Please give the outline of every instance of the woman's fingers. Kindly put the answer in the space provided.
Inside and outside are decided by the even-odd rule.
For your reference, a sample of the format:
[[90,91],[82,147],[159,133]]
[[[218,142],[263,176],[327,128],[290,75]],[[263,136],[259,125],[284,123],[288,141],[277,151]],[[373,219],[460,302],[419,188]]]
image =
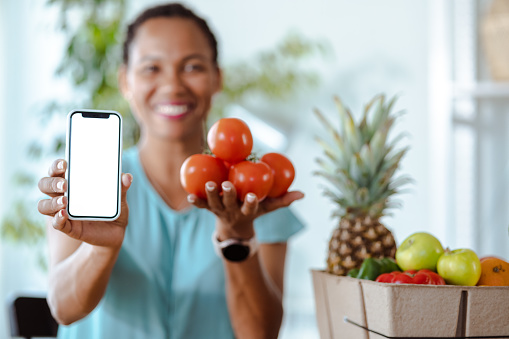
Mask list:
[[62,231],[65,233],[69,233],[64,231],[65,225],[66,227],[66,222],[68,219],[67,213],[65,213],[65,210],[61,209],[56,213],[52,219],[51,223],[54,229]]
[[50,177],[64,177],[66,168],[67,166],[66,161],[62,159],[56,159],[52,164],[49,169],[48,173]]
[[132,174],[128,173],[123,173],[121,178],[122,184],[122,193],[121,197],[122,201],[126,201],[127,192],[130,187],[133,180],[133,178]]
[[263,209],[263,213],[267,213],[283,207],[287,207],[297,200],[304,198],[304,194],[300,191],[293,191],[285,193],[282,197],[277,198],[267,199],[262,202]]
[[220,198],[218,190],[217,185],[214,181],[208,181],[205,186],[207,198],[208,205],[210,210],[214,212],[218,212],[223,210],[225,208],[224,207]]
[[41,214],[51,216],[53,216],[58,212],[63,209],[65,209],[67,202],[67,197],[60,195],[61,196],[54,197],[50,199],[44,199],[39,201],[38,204],[38,210]]
[[66,181],[64,177],[67,164],[64,159],[58,159],[53,162],[48,171],[49,177],[45,177],[39,180],[38,186],[41,192],[52,197],[56,197],[65,193],[66,187]]
[[230,210],[233,209],[238,208],[239,204],[237,200],[237,194],[236,190],[234,186],[231,182],[227,181],[226,181],[221,184],[223,193],[223,197],[222,201],[225,208]]
[[241,207],[241,211],[243,215],[248,216],[253,216],[256,214],[258,207],[258,201],[257,196],[253,193],[247,193],[243,204]]
[[52,197],[56,196],[61,195],[65,192],[67,188],[66,179],[58,177],[46,177],[39,180],[38,186],[41,192]]
[[128,217],[129,213],[129,209],[127,201],[127,192],[131,185],[133,178],[132,174],[128,173],[127,174],[123,173],[121,179],[122,184],[121,195],[121,214],[117,220],[116,221],[118,222],[127,224]]
[[73,223],[70,222],[68,215],[65,209],[61,210],[52,218],[51,223],[52,227],[57,230],[68,235],[69,237],[80,240],[83,234],[83,230],[82,223],[77,222]]
[[208,208],[207,200],[201,199],[200,199],[194,194],[189,194],[187,197],[188,202],[192,204],[196,207],[201,208]]

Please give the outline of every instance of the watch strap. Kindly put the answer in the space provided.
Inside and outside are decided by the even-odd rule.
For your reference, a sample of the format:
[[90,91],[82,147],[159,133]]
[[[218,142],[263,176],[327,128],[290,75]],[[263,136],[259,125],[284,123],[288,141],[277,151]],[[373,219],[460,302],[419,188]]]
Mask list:
[[[259,244],[255,235],[249,240],[232,238],[221,241],[218,240],[218,236],[215,230],[212,235],[212,240],[216,254],[220,257],[225,259],[231,261],[239,262],[247,259],[255,254],[258,250]],[[227,253],[232,253],[232,252],[236,254],[232,257]],[[239,255],[240,259],[236,257]]]

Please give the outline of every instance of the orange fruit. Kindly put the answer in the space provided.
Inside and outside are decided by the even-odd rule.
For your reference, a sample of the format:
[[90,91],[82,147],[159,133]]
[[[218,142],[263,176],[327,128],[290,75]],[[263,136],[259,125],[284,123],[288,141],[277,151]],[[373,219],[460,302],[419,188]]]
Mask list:
[[509,286],[509,262],[507,262],[502,259],[494,257],[486,257],[481,260],[481,276],[477,284],[479,286]]

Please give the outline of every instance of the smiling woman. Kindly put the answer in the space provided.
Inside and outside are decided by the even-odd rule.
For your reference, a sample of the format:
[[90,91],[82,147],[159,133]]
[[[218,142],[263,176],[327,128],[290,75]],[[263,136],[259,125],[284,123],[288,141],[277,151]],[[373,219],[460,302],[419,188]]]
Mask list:
[[[221,71],[217,63],[217,44],[205,21],[180,4],[169,4],[151,8],[142,13],[129,27],[124,50],[124,61],[119,70],[119,85],[140,127],[140,140],[136,146],[124,152],[122,168],[128,173],[122,176],[122,213],[117,220],[108,222],[70,220],[65,209],[68,200],[63,196],[67,183],[64,174],[68,163],[61,159],[55,160],[49,171],[50,176],[39,180],[39,189],[49,197],[39,202],[39,212],[47,216],[50,259],[48,302],[54,316],[60,324],[59,338],[110,338],[114,336],[125,338],[223,338],[244,337],[277,338],[282,320],[283,277],[287,240],[302,228],[302,224],[286,207],[304,196],[300,191],[288,192],[280,197],[263,200],[254,199],[238,200],[235,187],[229,181],[201,183],[205,195],[187,194],[180,184],[180,170],[184,160],[190,156],[202,153],[205,145],[203,130],[211,105],[212,98],[222,87]],[[249,243],[253,250],[248,257],[234,261],[214,248],[231,244]]]
[[[195,21],[183,18],[168,19],[159,17],[148,20],[142,25],[133,24],[137,27],[136,35],[131,43],[124,45],[130,52],[129,57],[124,56],[124,63],[120,71],[119,81],[121,89],[133,108],[133,112],[141,127],[147,129],[143,135],[149,138],[168,137],[178,139],[185,133],[188,140],[200,143],[204,122],[210,109],[212,96],[221,89],[221,75],[216,61],[217,53],[211,46],[216,41],[210,42]],[[173,46],[180,46],[178,50]]]

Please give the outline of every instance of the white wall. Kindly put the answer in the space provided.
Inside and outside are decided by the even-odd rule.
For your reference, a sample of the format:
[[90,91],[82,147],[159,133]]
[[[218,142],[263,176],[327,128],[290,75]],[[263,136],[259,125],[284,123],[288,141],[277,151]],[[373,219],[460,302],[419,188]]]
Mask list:
[[[5,174],[4,169],[6,168],[4,150],[6,130],[5,105],[4,106],[5,98],[5,80],[6,78],[4,69],[5,65],[4,59],[6,54],[5,49],[5,37],[6,25],[5,12],[3,2],[0,2],[0,217],[3,215],[5,202],[4,203],[5,181]],[[3,319],[5,319],[5,313],[4,308],[0,308],[0,328],[6,328],[5,323]],[[3,276],[3,258],[1,248],[2,246],[0,242],[0,276]],[[3,291],[4,279],[0,279],[0,292]],[[4,336],[7,333],[0,333],[0,336]]]
[[[0,193],[0,218],[7,214],[17,198],[26,196],[33,200],[36,190],[20,190],[18,186],[12,184],[13,175],[20,170],[35,173],[39,178],[47,173],[47,165],[37,166],[26,159],[26,153],[29,142],[43,138],[45,133],[38,126],[37,118],[41,109],[50,99],[65,96],[64,83],[53,78],[53,73],[61,55],[62,39],[55,35],[57,12],[45,5],[46,1],[34,0],[23,1],[0,1]],[[46,290],[46,273],[39,268],[36,255],[31,247],[14,245],[0,242],[0,328],[0,338],[8,338],[7,315],[3,306],[8,296],[21,291],[33,293]],[[38,216],[35,203],[30,213]]]
[[[294,209],[306,224],[306,230],[296,237],[291,244],[288,260],[285,299],[287,315],[281,338],[307,338],[318,337],[314,321],[314,307],[310,268],[324,268],[329,237],[336,224],[330,217],[333,205],[323,197],[318,186],[324,182],[310,174],[315,168],[314,159],[322,153],[312,138],[323,131],[311,111],[316,106],[332,119],[336,116],[331,96],[338,94],[356,113],[361,110],[362,104],[378,93],[385,92],[389,95],[400,94],[397,107],[407,111],[397,128],[409,132],[412,149],[403,162],[403,170],[416,180],[412,193],[402,196],[403,208],[384,220],[394,232],[398,242],[411,233],[431,228],[428,210],[430,193],[428,189],[429,145],[428,122],[428,2],[424,0],[413,1],[397,0],[370,0],[348,1],[261,0],[254,2],[227,0],[194,0],[186,2],[209,20],[219,39],[221,58],[224,62],[236,61],[258,51],[272,47],[291,30],[296,30],[306,37],[330,42],[334,55],[316,66],[323,78],[320,88],[303,93],[286,105],[263,103],[253,105],[252,110],[266,110],[273,107],[275,113],[298,121],[289,135],[291,142],[287,152],[295,164],[297,176],[294,188],[305,192],[307,198],[295,204]],[[2,177],[6,178],[17,168],[11,164],[22,162],[23,139],[35,132],[23,128],[30,111],[40,102],[60,95],[63,90],[60,83],[52,79],[52,73],[61,56],[61,40],[54,36],[50,23],[57,16],[38,1],[2,1],[2,21],[5,26],[5,45],[9,50],[3,62],[6,74],[4,83],[9,85],[4,94],[5,113],[2,128],[6,133],[2,139],[6,166],[2,166]],[[20,253],[4,246],[1,297],[18,288],[44,286],[39,273],[29,273],[32,267],[20,271],[13,268],[18,262],[13,254]],[[144,1],[132,1],[131,12],[136,13],[148,4]],[[2,322],[0,317],[0,329],[6,328]],[[7,335],[0,330],[0,337]]]

